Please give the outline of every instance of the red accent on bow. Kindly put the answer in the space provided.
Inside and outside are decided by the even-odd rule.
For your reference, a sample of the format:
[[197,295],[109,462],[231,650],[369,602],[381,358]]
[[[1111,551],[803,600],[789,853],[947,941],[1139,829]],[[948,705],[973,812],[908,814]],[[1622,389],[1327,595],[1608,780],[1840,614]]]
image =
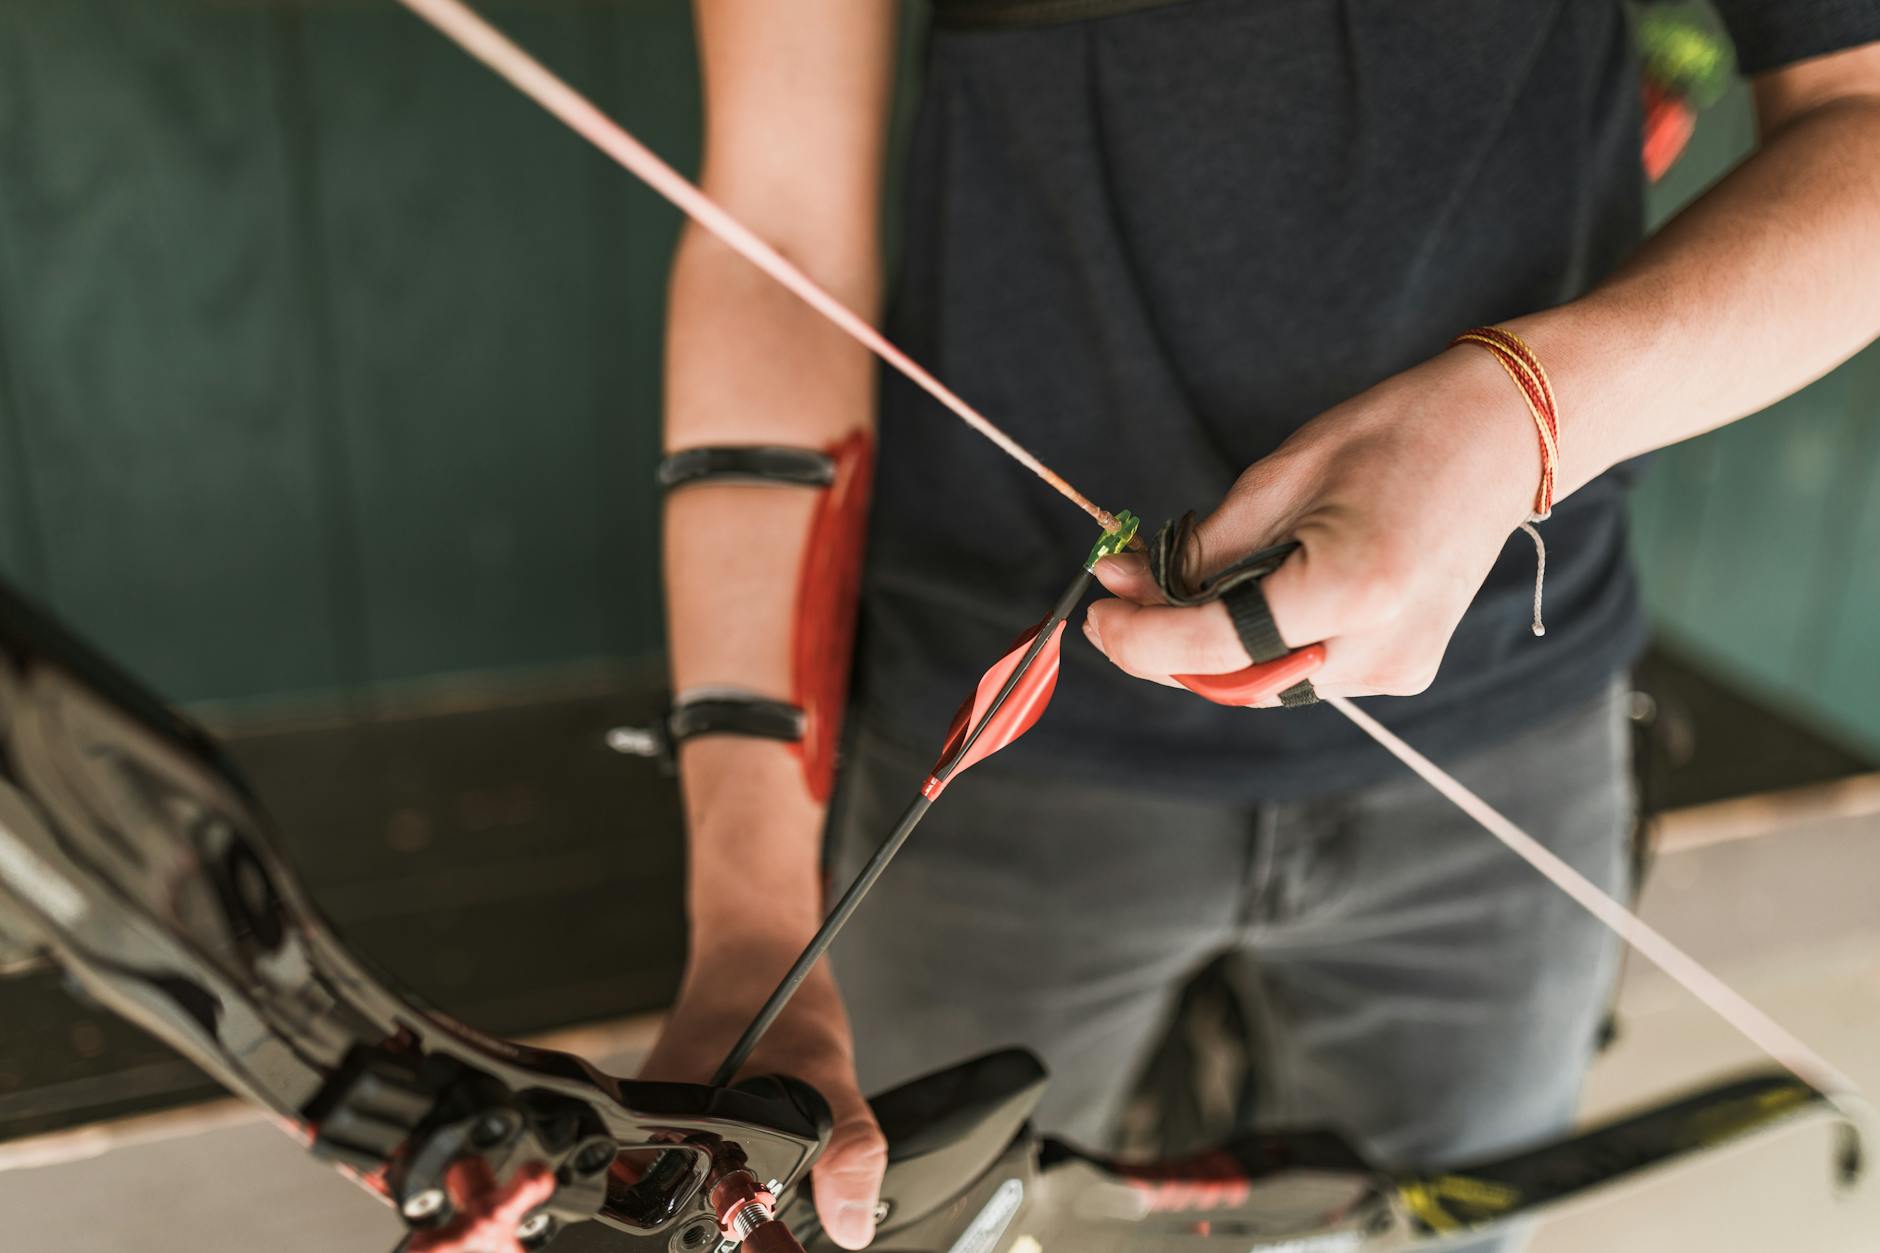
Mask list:
[[498,1183],[488,1163],[483,1158],[469,1157],[455,1160],[445,1169],[444,1184],[456,1216],[438,1227],[413,1231],[405,1246],[405,1253],[525,1253],[516,1231],[525,1217],[555,1194],[555,1177],[542,1162],[529,1163],[519,1168],[506,1186]]

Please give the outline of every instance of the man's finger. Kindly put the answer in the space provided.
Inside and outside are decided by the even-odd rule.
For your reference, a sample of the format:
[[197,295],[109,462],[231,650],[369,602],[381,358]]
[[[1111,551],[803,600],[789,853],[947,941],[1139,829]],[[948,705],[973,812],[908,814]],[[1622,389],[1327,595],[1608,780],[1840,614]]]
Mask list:
[[1124,600],[1100,600],[1091,605],[1085,617],[1092,642],[1119,667],[1137,676],[1230,673],[1252,664],[1222,605],[1216,603],[1190,608],[1136,605]]
[[1243,472],[1217,507],[1196,522],[1190,551],[1181,555],[1191,576],[1208,577],[1240,556],[1287,538],[1291,520],[1297,515],[1311,481],[1286,468],[1284,457],[1269,457],[1255,463]]

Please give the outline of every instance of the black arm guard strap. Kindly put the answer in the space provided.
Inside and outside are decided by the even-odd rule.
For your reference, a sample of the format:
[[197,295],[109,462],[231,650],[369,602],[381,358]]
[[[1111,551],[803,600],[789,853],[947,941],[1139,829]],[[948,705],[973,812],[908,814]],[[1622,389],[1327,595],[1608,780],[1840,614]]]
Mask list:
[[695,736],[732,735],[790,742],[801,740],[805,715],[799,707],[781,701],[723,689],[713,689],[683,696],[674,705],[667,718],[667,731],[673,746]]
[[656,483],[667,492],[694,483],[712,481],[826,488],[834,481],[836,464],[832,455],[809,449],[779,446],[690,447],[671,453],[660,462]]
[[607,745],[621,753],[655,759],[666,774],[677,773],[677,746],[690,738],[720,735],[765,739],[796,744],[804,738],[806,713],[796,705],[727,688],[712,688],[683,695],[654,723],[640,727],[622,726],[608,731]]

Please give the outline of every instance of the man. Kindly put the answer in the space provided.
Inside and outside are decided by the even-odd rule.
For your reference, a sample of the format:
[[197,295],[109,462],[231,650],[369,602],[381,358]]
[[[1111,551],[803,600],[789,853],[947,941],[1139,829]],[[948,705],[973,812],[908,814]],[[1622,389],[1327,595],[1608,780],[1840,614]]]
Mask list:
[[[1303,545],[1264,585],[1282,639],[1326,644],[1319,693],[1414,697],[1369,707],[1609,891],[1621,892],[1629,799],[1616,684],[1643,636],[1622,524],[1627,459],[1754,412],[1824,373],[1880,333],[1880,45],[1880,5],[1868,0],[1732,0],[1720,6],[1754,86],[1762,139],[1755,154],[1642,247],[1638,68],[1619,0],[1358,2],[1325,0],[941,0],[909,162],[891,336],[1102,504],[1157,519],[1209,508],[1190,556],[1202,574],[1277,539]],[[840,1244],[866,1244],[883,1156],[855,1068],[871,1088],[995,1045],[1026,1043],[1052,1068],[1046,1129],[1103,1137],[1183,978],[1226,954],[1258,1024],[1260,1119],[1338,1125],[1388,1165],[1434,1165],[1551,1133],[1570,1118],[1616,958],[1603,931],[1328,710],[1233,711],[1170,688],[1169,675],[1238,670],[1249,656],[1222,606],[1167,607],[1135,561],[1100,566],[1110,597],[1091,605],[1050,713],[1028,739],[951,789],[837,946],[837,977],[819,968],[748,1068],[801,1075],[831,1099],[838,1127],[815,1176],[819,1213]],[[1051,598],[1094,537],[1090,524],[895,376],[878,381],[871,360],[820,317],[698,230],[687,231],[672,276],[666,441],[670,450],[758,445],[824,450],[872,428],[879,444],[850,743],[831,835],[838,883],[872,850],[931,762],[955,702]],[[708,193],[870,317],[883,284],[877,229],[895,7],[873,0],[700,5]],[[715,734],[680,749],[692,854],[690,968],[649,1076],[701,1079],[820,920],[825,807],[797,744]],[[799,606],[798,570],[823,491],[731,485],[706,475],[668,498],[666,549],[674,690],[726,687],[801,705],[792,640],[843,647],[839,595]],[[1558,457],[1549,459],[1517,379],[1460,331],[1496,322],[1532,348],[1558,396]],[[1544,639],[1531,634],[1535,545],[1518,534],[1553,466]]]

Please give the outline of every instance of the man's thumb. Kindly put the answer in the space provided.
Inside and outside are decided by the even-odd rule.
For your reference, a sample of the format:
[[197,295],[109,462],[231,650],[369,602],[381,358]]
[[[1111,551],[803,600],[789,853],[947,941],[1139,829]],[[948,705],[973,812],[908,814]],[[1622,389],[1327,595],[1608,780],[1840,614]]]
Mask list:
[[1094,574],[1105,589],[1113,595],[1138,604],[1152,605],[1164,603],[1164,599],[1150,571],[1146,558],[1133,552],[1102,558],[1094,568]]
[[866,1104],[857,1093],[850,1092],[840,1102],[832,1101],[837,1119],[829,1145],[813,1169],[815,1209],[825,1231],[836,1244],[848,1249],[862,1249],[874,1238],[875,1213],[887,1157],[887,1143]]

